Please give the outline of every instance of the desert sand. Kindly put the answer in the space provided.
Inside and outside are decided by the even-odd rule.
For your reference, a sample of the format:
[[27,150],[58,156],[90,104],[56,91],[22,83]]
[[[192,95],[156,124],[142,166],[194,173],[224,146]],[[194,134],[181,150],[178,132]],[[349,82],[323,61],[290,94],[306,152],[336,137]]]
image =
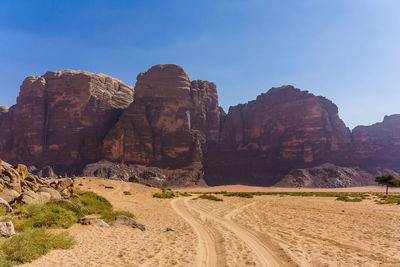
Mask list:
[[[78,182],[83,190],[92,190],[110,200],[116,209],[127,210],[135,214],[138,222],[145,224],[147,228],[145,232],[125,226],[106,228],[76,225],[67,230],[77,240],[77,244],[70,250],[55,250],[26,266],[225,266],[400,266],[400,205],[377,205],[371,200],[354,203],[343,202],[327,197],[259,196],[249,199],[221,196],[225,201],[194,200],[190,197],[182,197],[171,200],[153,198],[152,194],[160,190],[136,184],[96,178],[80,178]],[[235,188],[244,191],[277,190],[265,188],[257,190],[253,187],[231,186],[206,189],[212,191],[229,191]],[[122,191],[130,191],[133,195],[124,195]],[[167,227],[172,227],[175,231],[166,232]],[[374,190],[366,187],[366,192]],[[114,186],[107,190],[105,186]],[[374,189],[383,190],[382,186]]]

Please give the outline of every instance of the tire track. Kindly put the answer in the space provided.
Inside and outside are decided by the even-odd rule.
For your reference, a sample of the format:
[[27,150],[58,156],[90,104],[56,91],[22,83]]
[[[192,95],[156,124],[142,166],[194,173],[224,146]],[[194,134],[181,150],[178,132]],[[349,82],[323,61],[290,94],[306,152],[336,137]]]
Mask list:
[[[255,234],[254,234],[230,220],[233,215],[241,210],[241,208],[233,211],[224,217],[227,218],[222,218],[214,216],[207,212],[203,210],[195,208],[189,204],[189,199],[185,199],[184,201],[187,207],[200,214],[202,217],[211,219],[220,224],[232,232],[240,239],[247,244],[249,248],[253,251],[257,258],[259,266],[279,267],[283,265],[280,260],[269,247],[258,239]],[[250,204],[245,206],[250,206]]]
[[217,250],[217,243],[213,234],[210,230],[201,223],[189,212],[187,203],[185,199],[179,198],[171,201],[171,205],[174,210],[180,216],[189,223],[194,230],[198,238],[198,247],[197,254],[195,260],[194,266],[223,266],[224,259],[221,259],[221,255],[218,255]]

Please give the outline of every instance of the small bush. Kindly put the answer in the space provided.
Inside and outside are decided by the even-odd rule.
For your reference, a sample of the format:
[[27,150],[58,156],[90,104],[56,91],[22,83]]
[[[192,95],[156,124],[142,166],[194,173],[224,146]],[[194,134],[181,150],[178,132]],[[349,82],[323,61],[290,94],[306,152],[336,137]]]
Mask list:
[[128,191],[124,191],[123,194],[126,195],[132,195],[132,193]]
[[154,193],[153,196],[155,198],[160,198],[165,199],[174,198],[176,197],[175,193],[171,192],[173,191],[168,191],[164,189],[162,191],[158,193]]
[[202,199],[206,199],[214,201],[223,201],[223,199],[222,199],[210,194],[202,194],[204,195],[200,195],[198,198]]
[[178,192],[179,195],[184,197],[188,197],[193,196],[189,193],[187,192],[181,193],[183,192]]
[[381,204],[400,204],[400,194],[387,194],[389,195],[383,194],[376,194],[376,195],[378,199],[377,201],[376,199],[376,203]]
[[90,214],[102,214],[103,211],[108,210],[113,208],[111,203],[108,200],[101,196],[93,192],[87,191],[78,191],[77,194],[78,194],[79,200],[74,200],[81,202],[83,206],[87,208]]
[[107,210],[101,214],[101,219],[105,221],[106,223],[110,223],[114,221],[117,216],[123,215],[131,218],[135,218],[135,216],[131,213],[127,211],[121,211]]
[[4,255],[0,256],[0,260],[6,264],[5,266],[12,266],[13,262],[20,264],[30,262],[49,252],[52,249],[67,249],[73,246],[75,242],[67,233],[54,234],[47,231],[43,228],[33,229],[26,232],[14,236],[1,243],[0,249]]
[[233,197],[252,198],[253,198],[253,194],[252,193],[244,192],[230,192],[228,193],[224,193],[224,196]]
[[361,202],[362,200],[362,198],[356,197],[352,198],[346,195],[342,196],[340,196],[335,199],[339,201],[350,202]]

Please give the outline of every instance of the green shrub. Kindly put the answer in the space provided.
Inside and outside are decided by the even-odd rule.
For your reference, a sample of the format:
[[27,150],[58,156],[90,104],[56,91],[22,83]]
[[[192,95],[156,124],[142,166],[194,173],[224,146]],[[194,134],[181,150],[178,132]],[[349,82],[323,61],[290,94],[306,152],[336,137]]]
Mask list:
[[248,192],[231,192],[227,193],[224,193],[224,196],[233,197],[251,198],[253,198],[253,194]]
[[383,194],[376,194],[376,197],[379,199],[375,201],[379,204],[400,204],[400,194],[387,194],[389,195]]
[[66,249],[71,248],[74,244],[74,240],[66,233],[54,234],[47,231],[43,228],[29,230],[24,233],[18,234],[2,242],[0,246],[2,253],[0,257],[0,261],[6,265],[4,266],[12,266],[13,263],[21,264],[30,262],[49,252],[52,249]]
[[202,194],[204,195],[200,195],[198,198],[202,199],[206,199],[214,201],[223,201],[223,199],[222,199],[210,194]]
[[135,216],[131,213],[127,211],[122,211],[116,210],[118,211],[110,210],[105,210],[101,215],[101,219],[103,219],[106,223],[110,223],[114,221],[116,216],[118,216],[123,215],[131,218],[135,218]]
[[153,196],[155,198],[160,198],[165,199],[174,198],[176,197],[175,193],[172,193],[174,192],[168,190],[168,191],[164,189],[162,189],[162,191],[158,193],[154,193]]
[[90,214],[101,214],[103,211],[108,210],[113,208],[111,203],[108,200],[101,196],[93,192],[87,191],[78,191],[77,194],[79,198],[79,200],[73,200],[76,202],[81,202],[83,206],[87,208]]
[[82,210],[77,206],[63,202],[55,203],[49,203],[45,205],[35,204],[28,204],[19,206],[17,213],[17,217],[12,219],[15,223],[15,227],[17,231],[23,231],[29,228],[38,228],[42,227],[55,228],[68,228],[74,224],[78,222],[78,220],[84,216]]
[[126,195],[132,195],[132,193],[128,191],[124,191],[123,194]]
[[179,195],[185,197],[189,197],[193,195],[187,192],[181,193],[183,192],[178,192]]

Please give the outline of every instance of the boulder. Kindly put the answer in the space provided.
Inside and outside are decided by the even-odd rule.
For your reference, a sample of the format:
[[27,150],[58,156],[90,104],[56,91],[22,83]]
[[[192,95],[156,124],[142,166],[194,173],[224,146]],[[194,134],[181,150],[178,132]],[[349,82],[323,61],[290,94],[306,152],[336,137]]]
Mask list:
[[42,192],[45,192],[49,194],[50,195],[50,199],[53,200],[61,199],[62,197],[60,193],[56,190],[52,188],[48,187],[43,187],[39,188],[38,193]]
[[107,223],[100,219],[96,218],[83,218],[79,220],[79,224],[80,223],[83,225],[96,225],[101,227],[105,227],[106,228],[110,226]]
[[13,223],[10,221],[8,222],[0,222],[0,235],[3,236],[8,237],[14,235],[15,235],[15,231]]
[[51,199],[51,194],[47,192],[37,192],[37,196],[38,195],[40,199],[40,203],[43,204],[49,202]]
[[19,174],[21,178],[21,179],[25,179],[28,175],[28,169],[25,165],[21,164],[17,164],[14,168]]
[[146,230],[145,225],[137,223],[135,220],[129,217],[121,215],[116,217],[114,222],[110,225],[113,226],[121,225],[132,226],[133,228],[137,228],[141,230],[141,231],[145,231]]
[[0,198],[0,206],[3,206],[6,210],[8,212],[12,212],[12,209],[8,202],[2,198]]
[[15,201],[20,195],[19,193],[14,190],[10,189],[11,190],[7,190],[1,193],[0,194],[0,198],[1,198],[8,202],[9,203],[11,203]]
[[19,198],[17,200],[18,203],[29,204],[43,204],[42,199],[40,195],[32,191],[25,191],[27,192],[23,192]]

